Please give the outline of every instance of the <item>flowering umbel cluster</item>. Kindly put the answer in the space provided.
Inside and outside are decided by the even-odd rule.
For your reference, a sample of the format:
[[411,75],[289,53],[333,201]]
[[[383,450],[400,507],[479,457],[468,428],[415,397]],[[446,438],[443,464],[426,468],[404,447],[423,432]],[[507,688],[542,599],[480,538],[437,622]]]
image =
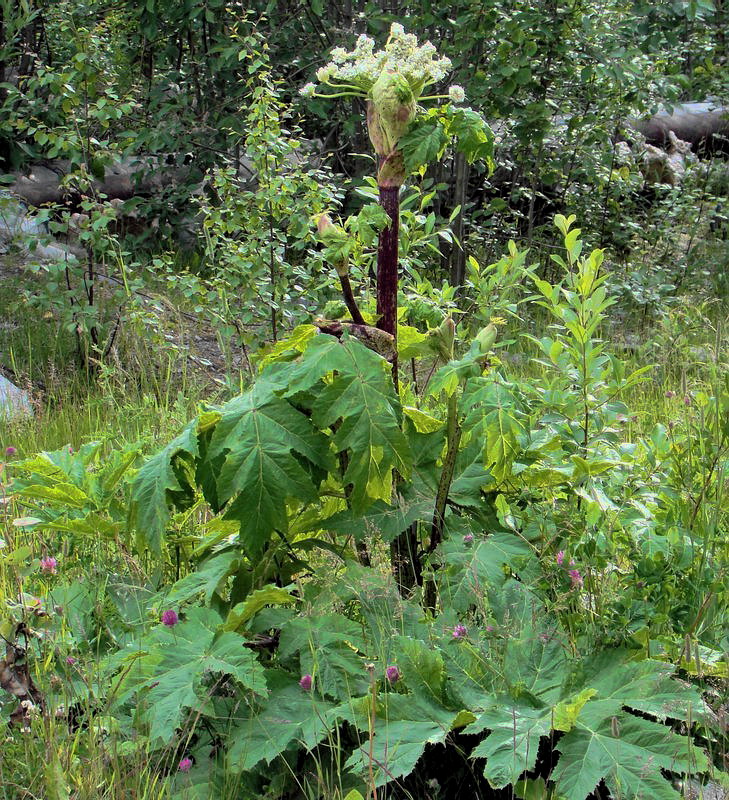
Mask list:
[[380,160],[379,185],[401,185],[405,177],[401,154],[397,150],[399,140],[407,131],[416,114],[417,104],[422,100],[446,97],[452,102],[463,102],[465,95],[462,87],[454,85],[450,89],[448,95],[425,97],[423,93],[427,86],[440,82],[451,68],[450,58],[439,56],[434,45],[428,41],[419,46],[415,34],[406,34],[401,24],[393,23],[384,50],[374,51],[374,40],[361,34],[353,51],[349,52],[340,47],[332,49],[331,61],[316,72],[320,86],[310,82],[300,90],[303,96],[329,97],[358,96],[368,100],[367,123],[370,139]]
[[[385,73],[397,73],[403,78],[416,101],[421,97],[426,86],[437,83],[443,79],[451,67],[451,61],[446,57],[439,57],[435,46],[428,41],[419,46],[416,35],[406,34],[401,24],[393,23],[384,50],[374,51],[375,41],[364,34],[360,35],[353,51],[349,52],[338,46],[331,51],[331,61],[317,71],[317,81],[338,90],[344,95],[357,95],[371,97],[372,89]],[[304,96],[312,96],[318,92],[314,83],[309,83],[301,91]]]

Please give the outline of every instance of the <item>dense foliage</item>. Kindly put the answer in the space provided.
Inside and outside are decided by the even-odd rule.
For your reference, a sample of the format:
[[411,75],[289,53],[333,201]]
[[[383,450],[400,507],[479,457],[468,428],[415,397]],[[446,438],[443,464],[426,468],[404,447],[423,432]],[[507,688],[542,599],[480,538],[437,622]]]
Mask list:
[[[647,186],[639,151],[615,147],[630,117],[693,92],[725,93],[725,7],[701,1],[647,9],[637,4],[478,2],[437,11],[430,3],[240,4],[225,2],[68,3],[9,3],[2,9],[0,143],[9,186],[19,187],[16,171],[40,161],[63,166],[60,194],[26,219],[74,246],[48,264],[29,256],[26,307],[43,316],[25,321],[26,339],[58,329],[54,351],[33,343],[20,367],[12,341],[13,376],[35,378],[38,361],[53,360],[36,420],[0,422],[0,591],[7,609],[0,618],[0,722],[8,727],[0,758],[0,795],[6,798],[339,798],[674,799],[728,790],[726,725],[729,492],[729,366],[725,320],[727,248],[721,237],[722,161],[689,162],[683,184]],[[180,342],[164,362],[160,327],[173,303],[178,316],[214,333],[223,361],[216,392],[190,390],[178,365],[195,359]],[[80,395],[54,391],[63,354],[74,350],[88,414],[100,402],[98,422],[54,427]],[[136,190],[130,200],[110,197],[105,178],[132,165]]]

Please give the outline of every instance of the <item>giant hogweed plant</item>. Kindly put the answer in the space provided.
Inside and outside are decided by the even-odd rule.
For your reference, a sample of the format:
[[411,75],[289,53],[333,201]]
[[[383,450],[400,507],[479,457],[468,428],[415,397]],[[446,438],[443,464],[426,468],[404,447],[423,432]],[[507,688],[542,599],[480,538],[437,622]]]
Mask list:
[[[615,581],[635,548],[662,537],[620,510],[617,498],[637,464],[632,449],[621,442],[611,424],[623,409],[613,395],[633,382],[594,336],[607,304],[599,251],[581,256],[582,243],[570,220],[558,218],[565,245],[565,280],[554,286],[534,280],[556,322],[552,342],[539,341],[555,373],[554,383],[533,390],[509,380],[493,351],[498,328],[488,326],[464,349],[449,318],[417,344],[443,364],[417,399],[405,384],[396,393],[390,362],[346,332],[338,339],[304,325],[267,356],[254,387],[220,408],[206,408],[179,436],[140,470],[133,490],[139,543],[161,554],[170,507],[187,508],[203,499],[222,519],[198,539],[197,568],[157,601],[175,610],[173,629],[155,628],[114,656],[108,667],[116,677],[113,702],[130,712],[150,745],[193,755],[201,787],[233,773],[251,789],[277,791],[267,775],[273,759],[294,775],[337,754],[339,789],[354,787],[375,797],[381,786],[416,788],[435,744],[453,744],[461,733],[474,734],[465,752],[491,787],[583,800],[601,783],[622,797],[679,797],[661,773],[699,773],[711,767],[702,748],[664,723],[671,720],[709,722],[702,698],[693,688],[671,680],[672,664],[650,659],[637,638],[601,632],[601,581]],[[387,543],[412,527],[419,533],[416,572],[421,590],[403,598],[392,578],[354,559],[353,542]],[[541,741],[555,747],[551,770],[537,759]],[[317,551],[341,565],[333,582]]]
[[[140,549],[164,555],[171,510],[212,512],[187,554],[197,567],[149,604],[160,622],[130,636],[104,665],[111,689],[100,701],[137,743],[181,767],[175,783],[183,796],[262,794],[285,796],[289,784],[305,781],[315,796],[343,796],[350,788],[373,797],[404,790],[421,796],[437,744],[458,749],[471,764],[465,773],[520,794],[583,800],[601,783],[619,797],[678,798],[666,776],[706,772],[712,764],[693,738],[695,721],[711,745],[710,717],[697,690],[673,680],[667,651],[652,647],[652,627],[604,630],[603,619],[615,623],[616,596],[632,582],[631,558],[641,547],[648,559],[659,547],[669,560],[691,531],[670,539],[660,531],[661,498],[641,495],[632,474],[644,468],[639,450],[620,440],[618,392],[640,379],[610,355],[596,336],[608,305],[599,249],[585,256],[572,219],[556,220],[564,239],[563,280],[553,285],[536,278],[514,246],[505,262],[533,282],[554,322],[549,337],[536,340],[554,379],[533,386],[510,379],[495,353],[499,328],[492,322],[466,343],[449,317],[425,334],[403,325],[392,331],[355,322],[356,300],[349,285],[353,322],[326,336],[323,326],[301,326],[266,354],[254,387],[221,407],[204,408],[176,439],[140,468],[133,485],[131,513]],[[449,111],[430,119],[426,112],[385,141],[404,148],[381,155],[379,179],[406,162],[406,138],[419,131],[446,130]],[[412,585],[370,566],[381,544],[398,540],[407,531]],[[392,368],[400,356],[434,367],[426,386],[397,381]],[[347,244],[347,225],[320,218],[320,235],[330,251]],[[380,229],[380,253],[390,265],[392,218]],[[661,632],[698,638],[701,622],[687,631],[680,618]],[[390,69],[382,82],[404,94],[403,76]],[[346,256],[328,253],[342,279]],[[690,725],[682,736],[665,723],[675,719]],[[538,759],[540,746],[552,744],[550,760]],[[620,506],[623,493],[632,504],[628,513]],[[390,44],[404,35],[395,27]]]
[[[696,658],[700,671],[721,676],[721,664],[698,638],[718,603],[710,602],[685,638],[635,625],[653,598],[634,589],[638,575],[627,566],[640,550],[642,579],[651,556],[658,571],[692,544],[660,528],[682,512],[664,506],[673,489],[648,497],[645,479],[672,455],[665,440],[655,433],[646,465],[617,435],[615,391],[638,376],[625,378],[585,327],[598,322],[607,299],[600,291],[599,250],[582,257],[569,220],[559,219],[566,245],[566,279],[555,287],[536,281],[557,322],[550,347],[555,378],[544,393],[509,379],[494,353],[496,327],[484,329],[466,349],[449,319],[416,344],[444,364],[417,398],[404,382],[397,396],[389,362],[350,335],[338,339],[305,325],[267,354],[254,387],[220,408],[205,408],[174,441],[142,467],[132,485],[139,547],[164,554],[171,508],[189,514],[204,502],[215,515],[185,547],[196,569],[157,595],[132,587],[78,604],[83,587],[52,573],[41,616],[21,616],[2,630],[9,641],[21,620],[44,632],[29,644],[42,677],[58,661],[57,674],[66,675],[91,634],[107,644],[102,683],[73,680],[62,690],[44,687],[46,708],[75,701],[99,716],[111,740],[129,740],[124,752],[156,752],[180,797],[287,796],[297,782],[314,796],[343,797],[350,789],[381,798],[400,791],[423,797],[432,774],[454,793],[467,780],[529,797],[586,798],[600,782],[622,797],[679,797],[665,776],[710,771],[711,763],[693,737],[675,732],[672,720],[697,725],[704,744],[714,745],[711,718],[698,691],[673,679],[671,641],[691,639],[691,659],[678,655],[683,670]],[[393,576],[357,563],[351,541],[367,538],[374,550],[414,525],[421,541],[422,592],[403,597]],[[14,497],[25,504],[62,503],[76,474],[50,453],[51,472],[31,460],[14,463]],[[73,530],[58,512],[43,505],[32,523],[41,531]],[[439,755],[459,751],[471,766],[445,780]],[[93,608],[113,604],[118,609],[98,637]],[[11,646],[3,663],[3,689],[19,674]],[[723,449],[703,455],[705,481]],[[698,569],[712,570],[714,555],[706,552]],[[139,599],[133,620],[128,614],[126,596]],[[625,634],[616,636],[621,608],[627,617]],[[727,404],[720,402],[712,419],[720,425]],[[700,538],[711,515],[694,520]],[[538,754],[548,745],[555,751],[547,761]],[[679,615],[672,630],[687,632]]]

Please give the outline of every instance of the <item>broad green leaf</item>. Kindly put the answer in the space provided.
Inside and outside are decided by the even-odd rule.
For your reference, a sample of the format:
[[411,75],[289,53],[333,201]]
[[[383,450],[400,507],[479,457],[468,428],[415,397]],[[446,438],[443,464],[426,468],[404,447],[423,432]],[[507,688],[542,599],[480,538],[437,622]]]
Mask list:
[[65,483],[56,483],[52,486],[32,485],[25,486],[16,493],[21,500],[40,500],[80,509],[89,504],[90,499],[86,493],[73,484]]
[[575,724],[580,712],[584,706],[598,691],[592,688],[587,688],[572,697],[561,701],[554,707],[553,726],[555,730],[569,732]]
[[181,433],[161,451],[146,462],[139,471],[134,482],[132,492],[133,510],[138,542],[141,550],[147,545],[155,554],[160,554],[162,541],[169,515],[169,506],[174,492],[183,492],[191,487],[189,483],[185,484],[182,473],[174,468],[174,460],[181,456],[197,457],[198,453],[197,432],[197,420],[192,420]]
[[414,172],[420,168],[436,160],[447,143],[447,135],[441,123],[435,120],[424,120],[413,124],[407,134],[400,139],[399,146],[404,155],[405,166],[408,173]]
[[369,677],[364,669],[366,646],[361,625],[338,614],[331,613],[312,616],[299,616],[286,623],[280,632],[279,655],[284,661],[298,658],[301,674],[312,674],[320,694],[325,694],[345,700],[349,697],[367,692]]
[[42,520],[42,528],[49,530],[55,530],[75,534],[81,536],[113,538],[122,530],[123,526],[122,522],[113,522],[100,513],[92,512],[81,518],[66,517],[54,519],[50,521]]
[[275,586],[269,585],[256,590],[247,597],[245,601],[239,603],[231,609],[223,627],[224,630],[239,630],[263,608],[268,605],[287,605],[296,603],[298,599],[287,590]]
[[375,243],[379,232],[390,225],[390,220],[389,216],[382,206],[378,203],[369,203],[364,205],[357,215],[351,216],[347,219],[346,226],[352,233],[356,234],[366,247],[370,246]]
[[445,689],[445,669],[443,657],[439,651],[427,645],[422,641],[402,636],[397,636],[393,643],[394,651],[396,655],[397,663],[401,671],[404,683],[414,694],[438,705],[442,705],[444,701]]
[[461,359],[450,361],[438,370],[428,384],[427,394],[437,397],[442,391],[449,397],[454,394],[459,385],[469,378],[480,376],[482,372],[481,362],[483,358],[479,343],[474,341],[469,350]]
[[406,417],[411,420],[415,428],[418,433],[432,433],[442,428],[444,424],[443,420],[434,417],[412,406],[403,406],[403,412]]
[[585,706],[581,716],[589,724],[596,725],[606,718],[619,714],[622,708],[626,707],[650,714],[660,719],[685,719],[690,715],[695,719],[701,717],[706,708],[700,694],[695,688],[676,683],[672,678],[674,668],[669,664],[649,660],[627,661],[629,653],[621,650],[601,652],[587,661],[579,675],[579,679],[583,684],[596,689],[596,694]]
[[268,366],[280,360],[284,360],[294,354],[301,353],[305,350],[310,340],[318,334],[318,329],[313,325],[304,324],[298,326],[292,331],[290,335],[278,341],[268,350],[265,353],[259,364],[259,371],[263,371]]
[[263,709],[238,723],[230,733],[228,739],[230,746],[228,753],[229,762],[233,769],[241,771],[250,770],[262,761],[270,763],[294,742],[308,750],[314,747],[335,727],[334,706],[318,696],[315,685],[313,690],[305,691],[294,678],[281,671],[268,670],[265,674],[266,682],[271,691]]
[[494,137],[491,129],[479,113],[469,108],[453,110],[449,125],[449,133],[457,138],[456,149],[466,155],[468,162],[472,163],[476,160],[485,160],[492,169],[493,145]]
[[510,474],[510,466],[521,450],[519,439],[525,430],[522,420],[524,415],[517,399],[508,386],[489,379],[470,380],[460,404],[465,411],[464,430],[481,436],[484,443],[483,455],[485,465],[497,480],[505,480]]
[[514,786],[514,790],[519,800],[550,800],[550,792],[544,779],[540,777],[535,779],[526,779],[518,781]]
[[337,373],[321,393],[312,414],[313,421],[321,427],[338,426],[332,440],[337,452],[347,452],[349,463],[343,479],[345,484],[353,485],[350,499],[354,512],[363,510],[376,499],[390,501],[392,473],[394,468],[404,477],[408,477],[412,458],[407,440],[401,429],[401,411],[399,401],[395,393],[389,366],[384,359],[354,340],[350,339],[339,346]]
[[547,736],[551,729],[551,708],[534,708],[522,705],[503,702],[479,715],[477,721],[466,729],[466,733],[476,733],[487,730],[491,733],[472,751],[471,757],[487,758],[484,774],[493,788],[502,788],[516,782],[523,772],[534,768],[538,754],[539,742],[542,736]]
[[433,502],[427,499],[408,501],[403,499],[394,507],[381,500],[377,501],[365,511],[356,513],[351,510],[344,510],[318,522],[317,527],[341,534],[353,536],[357,542],[369,533],[374,534],[389,543],[414,522],[427,519],[432,516]]
[[584,800],[603,779],[612,795],[630,800],[653,798],[657,800],[678,800],[681,796],[662,775],[661,769],[687,774],[703,771],[708,767],[705,755],[686,737],[678,735],[666,726],[644,719],[622,714],[620,717],[603,719],[598,725],[590,726],[580,717],[574,727],[556,744],[561,756],[552,775],[558,791],[569,800]]
[[440,592],[446,603],[457,611],[465,611],[475,602],[475,598],[486,595],[489,590],[502,587],[508,578],[503,566],[510,565],[516,572],[528,561],[534,558],[530,545],[511,531],[497,531],[484,538],[476,538],[470,547],[463,543],[462,538],[454,537],[445,542],[442,548],[446,568],[440,571]]
[[327,438],[313,427],[309,418],[284,399],[277,397],[262,380],[250,391],[232,400],[224,406],[210,442],[208,457],[211,461],[222,456],[223,462],[216,480],[218,498],[221,503],[234,499],[225,516],[240,521],[240,536],[248,551],[253,554],[260,552],[274,530],[286,531],[287,525],[286,501],[290,498],[313,502],[318,496],[312,477],[293,454],[298,454],[317,466],[325,469],[330,464]]
[[93,616],[96,599],[88,586],[81,582],[75,582],[71,584],[55,586],[50,592],[48,598],[50,605],[60,608],[63,614],[64,626],[70,630],[76,642],[83,643],[92,638],[94,629]]
[[[443,744],[458,715],[443,708],[414,696],[389,693],[377,706],[375,721],[375,734],[372,744],[372,762],[376,785],[380,786],[411,773],[427,744]],[[369,724],[368,713],[370,698],[366,697],[355,701],[340,710],[344,717],[357,726],[364,736],[345,766],[363,775],[368,775],[370,765],[369,752],[370,744],[366,736]]]
[[229,675],[242,687],[258,695],[267,694],[263,669],[252,652],[243,646],[243,637],[231,632],[218,633],[221,619],[210,609],[190,608],[187,620],[170,629],[160,625],[154,630],[147,655],[143,657],[151,671],[145,684],[147,688],[145,717],[150,721],[150,739],[169,742],[177,729],[183,726],[187,711],[203,712],[209,707],[209,696],[217,682],[212,676]]
[[175,583],[165,599],[167,604],[181,604],[198,594],[203,592],[206,605],[210,603],[213,595],[223,581],[237,570],[240,563],[240,554],[232,549],[217,554],[207,559],[194,571]]
[[422,333],[412,326],[398,324],[397,337],[397,350],[400,361],[405,361],[431,353],[429,342],[430,336],[426,333]]

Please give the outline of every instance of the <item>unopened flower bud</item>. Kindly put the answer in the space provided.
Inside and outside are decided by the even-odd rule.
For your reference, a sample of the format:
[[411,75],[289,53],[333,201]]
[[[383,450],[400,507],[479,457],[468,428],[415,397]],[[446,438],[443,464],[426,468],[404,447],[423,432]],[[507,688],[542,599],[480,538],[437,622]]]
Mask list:
[[479,344],[481,353],[485,355],[491,350],[496,340],[498,333],[496,326],[492,323],[483,328],[476,336],[476,340]]

